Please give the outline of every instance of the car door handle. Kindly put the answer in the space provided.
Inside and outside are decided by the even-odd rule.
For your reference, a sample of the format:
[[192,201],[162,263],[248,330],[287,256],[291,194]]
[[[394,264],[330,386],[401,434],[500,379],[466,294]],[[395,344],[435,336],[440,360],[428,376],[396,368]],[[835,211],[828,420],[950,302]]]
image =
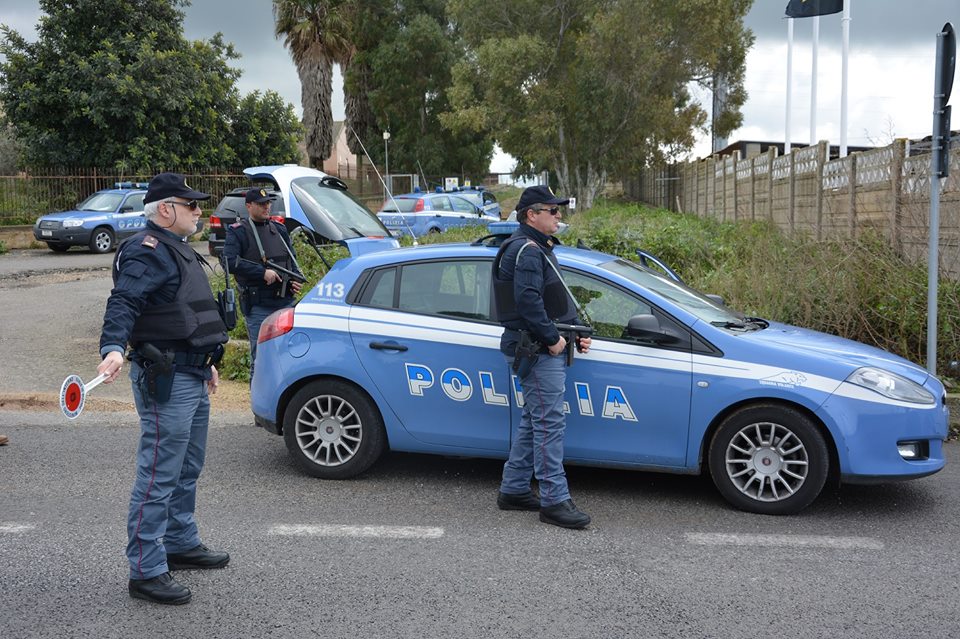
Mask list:
[[407,351],[408,347],[404,345],[399,344],[395,342],[371,342],[369,346],[371,349],[382,350],[394,350],[402,352]]

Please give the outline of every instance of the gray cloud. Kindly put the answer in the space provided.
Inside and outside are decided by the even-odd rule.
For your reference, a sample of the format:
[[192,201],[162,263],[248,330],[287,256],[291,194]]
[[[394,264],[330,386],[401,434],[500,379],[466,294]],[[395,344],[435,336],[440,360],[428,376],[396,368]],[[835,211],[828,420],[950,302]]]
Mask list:
[[[960,1],[952,0],[845,0],[849,3],[851,15],[850,31],[851,47],[894,49],[922,45],[934,46],[936,36],[945,22],[952,22],[955,28],[960,28]],[[745,24],[753,30],[758,41],[765,40],[785,41],[787,37],[787,25],[785,16],[786,0],[756,0],[745,20]],[[841,46],[841,13],[820,17],[820,43],[829,46]],[[809,41],[812,30],[812,19],[796,19],[794,29],[795,41],[801,38]]]

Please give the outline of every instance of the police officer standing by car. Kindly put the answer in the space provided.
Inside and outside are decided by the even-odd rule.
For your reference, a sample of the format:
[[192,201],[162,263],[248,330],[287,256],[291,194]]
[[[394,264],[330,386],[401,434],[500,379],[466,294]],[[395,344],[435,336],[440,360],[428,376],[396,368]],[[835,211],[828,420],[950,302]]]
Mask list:
[[258,332],[262,323],[272,312],[295,305],[295,295],[301,291],[301,282],[294,280],[272,265],[276,265],[285,270],[300,274],[290,236],[283,224],[270,219],[271,198],[263,188],[255,188],[248,191],[244,202],[250,217],[246,220],[239,220],[228,227],[223,252],[223,258],[240,286],[240,307],[245,318],[250,346],[250,370],[251,380],[254,372]]
[[185,604],[191,599],[191,591],[172,577],[169,570],[220,568],[229,562],[229,554],[208,549],[200,539],[194,515],[197,481],[204,463],[210,408],[209,394],[216,391],[219,379],[215,365],[221,357],[227,334],[204,269],[205,261],[186,242],[196,231],[201,210],[198,202],[211,196],[190,188],[181,174],[160,173],[151,180],[144,200],[147,227],[120,245],[113,264],[114,287],[107,302],[100,342],[101,363],[97,373],[109,375],[105,382],[113,382],[121,372],[126,344],[131,346],[129,376],[140,421],[136,476],[129,507],[127,557],[130,565],[129,596],[163,604]]
[[[591,518],[576,507],[570,497],[563,462],[565,419],[563,408],[566,373],[568,340],[575,340],[579,352],[588,352],[591,340],[589,336],[561,335],[556,323],[571,324],[578,318],[575,303],[562,280],[553,248],[559,242],[553,235],[560,226],[561,209],[569,200],[556,197],[546,185],[524,189],[517,206],[519,229],[500,246],[492,272],[498,319],[505,329],[501,338],[501,349],[519,377],[524,399],[521,420],[504,469],[497,504],[502,510],[539,510],[540,521],[567,528],[582,528],[590,524]],[[540,496],[534,495],[529,486],[533,475],[538,480]]]

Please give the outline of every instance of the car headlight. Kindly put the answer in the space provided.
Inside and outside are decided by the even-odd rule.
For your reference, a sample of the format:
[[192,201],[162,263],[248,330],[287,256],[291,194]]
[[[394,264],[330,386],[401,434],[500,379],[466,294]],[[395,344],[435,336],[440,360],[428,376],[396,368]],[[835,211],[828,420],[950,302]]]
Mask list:
[[869,389],[891,399],[918,404],[935,404],[936,400],[933,395],[920,385],[906,378],[882,369],[870,367],[864,367],[855,371],[847,378],[847,382]]
[[76,219],[66,219],[63,223],[63,228],[73,228],[82,226],[84,220]]

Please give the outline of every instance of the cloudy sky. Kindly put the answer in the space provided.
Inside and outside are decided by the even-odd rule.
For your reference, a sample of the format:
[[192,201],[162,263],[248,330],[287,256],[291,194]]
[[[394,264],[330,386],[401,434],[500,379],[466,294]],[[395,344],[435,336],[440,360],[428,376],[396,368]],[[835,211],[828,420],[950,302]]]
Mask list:
[[[849,0],[851,8],[848,108],[848,144],[853,145],[886,144],[894,137],[920,137],[931,134],[936,33],[948,21],[960,30],[960,0]],[[219,30],[243,56],[235,64],[244,71],[239,83],[241,93],[272,88],[279,93],[300,112],[300,87],[295,68],[282,43],[274,38],[270,0],[195,0],[186,10],[185,31],[188,38],[208,38]],[[756,42],[747,59],[746,87],[750,97],[745,105],[743,126],[728,139],[783,140],[785,124],[787,21],[783,18],[786,0],[756,0],[745,21],[756,35]],[[841,14],[821,17],[818,69],[817,138],[840,144]],[[792,138],[797,143],[810,141],[811,19],[797,19],[794,28]],[[40,8],[35,0],[0,0],[0,22],[33,39]],[[334,118],[343,119],[342,82],[337,74],[334,79]],[[509,171],[512,167],[509,156],[497,155],[492,170]],[[692,153],[701,156],[709,152],[710,138],[704,135]],[[960,83],[951,102],[959,103]]]

